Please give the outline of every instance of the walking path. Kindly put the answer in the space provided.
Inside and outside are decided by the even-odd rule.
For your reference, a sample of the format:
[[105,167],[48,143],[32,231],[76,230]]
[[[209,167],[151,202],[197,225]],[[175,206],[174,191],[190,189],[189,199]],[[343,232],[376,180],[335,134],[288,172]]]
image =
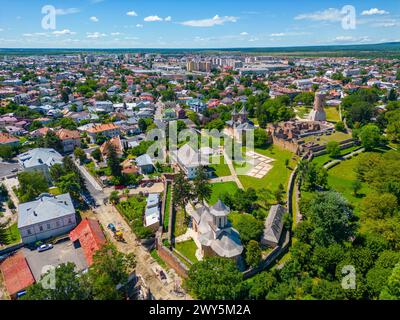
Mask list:
[[348,154],[347,154],[342,157],[338,159],[332,160],[325,164],[324,165],[323,167],[326,169],[328,169],[334,165],[342,161],[352,157],[353,156],[357,154],[359,154],[365,151],[365,149],[363,148],[356,150]]
[[224,149],[224,158],[230,170],[231,174],[231,175],[239,188],[243,190],[244,188],[238,177],[233,165],[232,161],[228,156]]

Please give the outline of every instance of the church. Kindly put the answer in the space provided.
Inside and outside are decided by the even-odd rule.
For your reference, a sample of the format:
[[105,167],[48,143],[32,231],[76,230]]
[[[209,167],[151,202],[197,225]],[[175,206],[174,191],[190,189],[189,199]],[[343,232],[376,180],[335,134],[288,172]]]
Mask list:
[[227,128],[226,130],[228,134],[236,140],[239,141],[243,141],[243,139],[246,135],[246,131],[254,130],[255,128],[254,124],[248,118],[248,113],[245,107],[243,105],[243,108],[238,112],[237,113],[236,108],[234,108],[231,114],[232,118],[228,121],[226,121]]

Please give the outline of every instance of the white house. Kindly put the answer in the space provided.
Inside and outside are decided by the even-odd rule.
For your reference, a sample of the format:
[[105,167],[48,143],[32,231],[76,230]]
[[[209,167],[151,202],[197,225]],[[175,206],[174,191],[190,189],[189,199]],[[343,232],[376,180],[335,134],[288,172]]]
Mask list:
[[18,160],[20,164],[25,171],[37,171],[42,172],[47,179],[50,180],[50,176],[49,171],[50,167],[57,163],[62,164],[63,157],[59,153],[53,149],[49,148],[35,148],[19,155],[18,156]]
[[75,228],[76,224],[75,210],[69,193],[63,194],[56,196],[46,193],[42,193],[36,200],[24,203],[18,204],[18,227],[22,240],[25,244],[47,239],[65,234]]

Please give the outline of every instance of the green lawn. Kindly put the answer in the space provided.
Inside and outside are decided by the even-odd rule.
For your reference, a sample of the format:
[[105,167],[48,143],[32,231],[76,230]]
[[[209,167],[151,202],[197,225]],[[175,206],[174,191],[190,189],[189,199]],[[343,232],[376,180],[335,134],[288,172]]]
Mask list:
[[54,195],[56,196],[61,194],[61,192],[58,187],[54,187],[52,188],[51,188],[48,190],[50,194]]
[[176,243],[175,245],[175,249],[180,253],[187,258],[193,263],[197,262],[198,261],[195,255],[197,248],[196,244],[195,243],[192,239],[187,241]]
[[357,178],[354,169],[358,161],[358,157],[354,157],[350,159],[342,161],[341,163],[328,170],[328,183],[330,187],[339,192],[355,207],[355,212],[357,215],[359,211],[359,207],[360,202],[364,196],[370,192],[371,190],[367,184],[362,183],[362,187],[359,193],[362,196],[354,196],[352,188],[352,184]]
[[303,119],[305,119],[312,109],[312,107],[310,106],[297,106],[295,109],[296,115]]
[[[313,162],[321,166],[327,163],[332,160],[334,160],[334,158],[332,158],[327,154],[326,154],[313,158]],[[352,146],[352,147],[341,150],[341,156],[343,156],[352,152],[360,148],[360,146]]]
[[168,228],[170,212],[171,194],[172,192],[171,183],[168,183],[167,186],[167,191],[165,208],[163,225],[165,230],[169,229]]
[[167,269],[168,269],[168,266],[167,265],[161,258],[158,254],[156,249],[152,249],[154,250],[151,250],[150,254],[153,258],[162,268]]
[[[252,188],[257,189],[266,188],[272,190],[276,190],[280,182],[286,188],[287,183],[292,170],[295,166],[298,160],[297,156],[291,152],[275,145],[273,145],[265,149],[255,149],[255,152],[266,156],[275,159],[271,164],[273,167],[264,177],[260,179],[244,175],[238,176],[245,189],[252,187]],[[289,161],[289,169],[285,165],[285,161],[287,158]]]
[[325,107],[325,109],[327,121],[332,122],[339,122],[340,120],[340,115],[338,109],[335,107]]
[[215,183],[211,185],[212,189],[212,193],[210,198],[207,202],[211,205],[215,204],[223,193],[225,193],[234,194],[238,188],[235,182],[230,181],[228,182]]
[[18,228],[17,223],[15,223],[10,226],[10,227],[6,229],[6,233],[8,237],[8,245],[13,244],[19,243],[21,240],[20,232],[19,232]]
[[337,131],[336,132],[330,135],[314,136],[312,135],[304,138],[303,140],[306,142],[313,141],[320,144],[324,144],[331,141],[338,141],[338,142],[351,138],[351,136],[349,133],[345,133]]
[[[232,174],[231,173],[227,164],[226,163],[223,155],[215,155],[210,157],[210,163],[209,167],[215,170],[214,172],[215,176],[220,177],[226,176],[230,176]],[[215,164],[211,164],[214,162],[216,162]]]
[[175,224],[173,229],[173,233],[175,237],[177,237],[186,233],[188,225],[187,224],[187,219],[185,219],[185,215],[184,211],[180,208],[177,208],[176,211],[175,220]]

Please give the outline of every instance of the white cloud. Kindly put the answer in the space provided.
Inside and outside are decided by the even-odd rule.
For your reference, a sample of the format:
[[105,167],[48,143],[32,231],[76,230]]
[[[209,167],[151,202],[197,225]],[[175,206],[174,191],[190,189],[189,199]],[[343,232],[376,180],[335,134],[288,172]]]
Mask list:
[[246,32],[241,32],[240,35],[245,36],[249,34]]
[[155,15],[151,15],[151,16],[146,17],[145,16],[144,21],[149,22],[163,21],[163,18],[158,17],[160,16]]
[[136,27],[139,28],[143,28],[143,25],[141,24],[136,24]]
[[52,34],[55,35],[73,35],[77,33],[75,32],[73,32],[68,29],[62,29],[64,30],[57,31],[53,31]]
[[56,9],[56,14],[59,15],[65,15],[74,14],[79,12],[81,11],[77,8],[67,8],[65,9]]
[[382,15],[390,13],[388,12],[387,11],[376,8],[372,8],[368,10],[364,10],[361,14],[361,15],[365,16],[378,15]]
[[287,35],[284,33],[274,33],[270,34],[270,37],[281,37]]
[[113,36],[117,36],[122,34],[119,32],[114,32],[110,34]]
[[331,8],[321,11],[319,11],[297,15],[294,19],[297,20],[304,20],[323,21],[328,21],[332,22],[339,21],[341,20],[343,15],[340,10],[339,10],[335,8]]
[[97,22],[100,20],[95,16],[91,16],[90,19],[92,22]]
[[87,38],[98,38],[108,36],[104,33],[96,32],[91,32],[93,33],[88,32],[87,34]]
[[165,19],[163,20],[168,22],[172,20],[172,18],[173,17],[169,16],[165,18]]
[[132,10],[133,11],[128,11],[126,14],[126,15],[131,16],[137,16],[137,13],[136,12]]
[[219,15],[215,15],[213,18],[196,20],[190,20],[182,22],[180,23],[183,25],[193,27],[211,27],[217,25],[222,25],[226,22],[236,22],[238,18],[233,16],[226,16],[220,17]]
[[371,39],[367,36],[356,37],[350,36],[337,36],[333,41],[333,42],[344,43],[360,43],[371,42]]

